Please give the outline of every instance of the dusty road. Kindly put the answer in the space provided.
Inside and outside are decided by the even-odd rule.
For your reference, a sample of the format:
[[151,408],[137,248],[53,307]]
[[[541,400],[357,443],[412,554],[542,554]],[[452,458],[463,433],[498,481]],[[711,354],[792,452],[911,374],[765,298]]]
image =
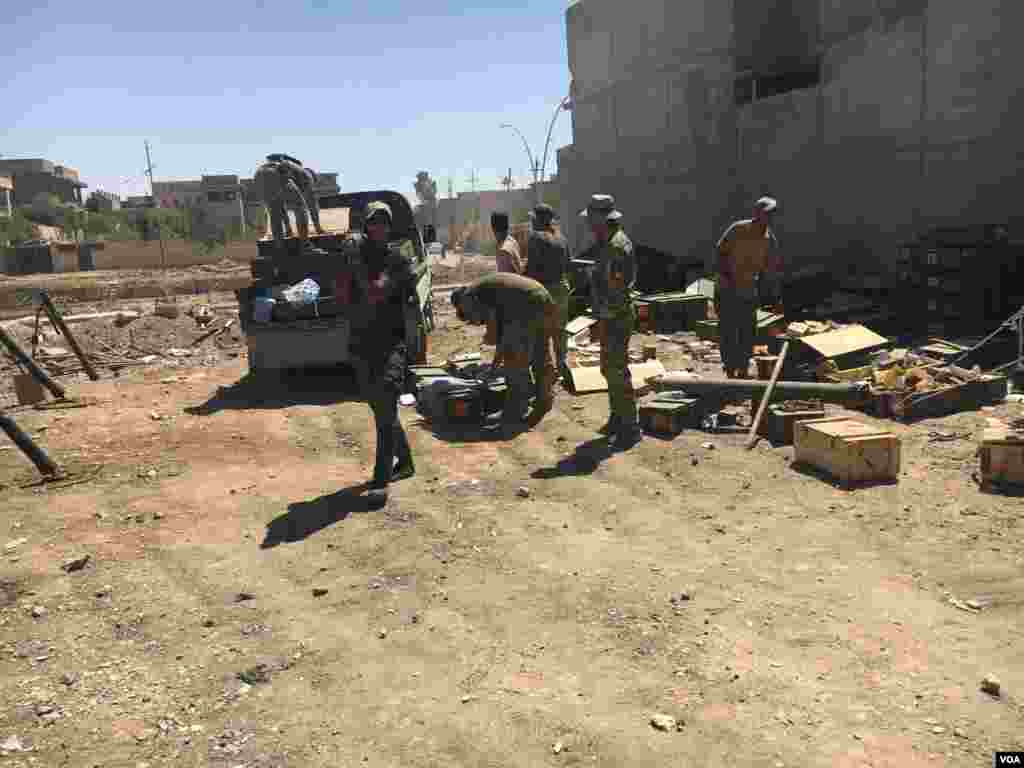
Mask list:
[[[245,357],[202,367],[139,371],[115,380],[75,384],[75,393],[99,399],[91,408],[16,414],[55,457],[82,472],[83,483],[53,488],[27,487],[33,476],[16,450],[0,450],[0,766],[423,766],[989,766],[993,749],[1024,749],[1021,499],[981,494],[971,480],[978,412],[896,429],[903,439],[904,473],[899,485],[846,492],[790,467],[791,448],[742,449],[743,436],[687,432],[670,442],[649,438],[627,455],[606,456],[595,431],[607,416],[605,395],[575,398],[563,392],[540,428],[507,442],[441,440],[404,408],[419,474],[398,485],[387,508],[368,513],[355,493],[369,474],[374,444],[368,407],[336,399],[337,383],[322,378],[274,395],[237,388]],[[475,349],[480,336],[443,313],[433,346],[438,353]],[[649,722],[656,713],[678,718],[678,730],[658,731]],[[999,699],[978,690],[987,673],[1001,679]],[[84,568],[66,574],[61,566],[89,554]],[[977,601],[980,610],[957,609],[948,598]]]

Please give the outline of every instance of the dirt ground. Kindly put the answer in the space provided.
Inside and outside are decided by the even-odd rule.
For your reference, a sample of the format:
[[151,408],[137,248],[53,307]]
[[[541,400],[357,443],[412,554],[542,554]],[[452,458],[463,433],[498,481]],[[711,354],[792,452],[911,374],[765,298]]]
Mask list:
[[[74,381],[74,395],[96,398],[85,408],[11,412],[78,481],[41,487],[19,451],[0,443],[0,760],[3,766],[247,766],[805,766],[838,768],[990,765],[994,749],[1024,749],[1021,498],[983,494],[974,483],[976,435],[987,413],[966,413],[909,426],[885,422],[902,439],[903,469],[899,484],[846,492],[791,466],[792,449],[761,444],[748,453],[742,435],[687,431],[672,441],[648,438],[628,453],[608,456],[596,431],[607,416],[607,396],[558,394],[556,407],[535,430],[508,441],[441,439],[409,408],[402,408],[419,472],[396,486],[386,509],[368,512],[358,494],[370,471],[374,439],[367,405],[343,400],[333,379],[292,380],[287,388],[259,393],[236,386],[245,367],[244,352],[207,366],[188,362],[134,369],[95,383]],[[433,359],[480,348],[481,329],[464,327],[439,301]],[[658,353],[670,366],[708,371],[662,340]],[[999,698],[979,690],[989,673],[1001,680]],[[677,719],[674,730],[651,727],[655,714]],[[88,554],[84,568],[63,570]]]

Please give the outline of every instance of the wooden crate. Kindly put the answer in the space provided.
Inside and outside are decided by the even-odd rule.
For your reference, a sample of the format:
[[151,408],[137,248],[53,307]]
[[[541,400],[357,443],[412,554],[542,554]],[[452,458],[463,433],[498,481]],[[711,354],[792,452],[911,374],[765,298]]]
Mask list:
[[983,430],[979,452],[981,481],[983,487],[1002,486],[1024,486],[1024,435],[1011,432],[1006,426],[992,426]]
[[893,433],[842,417],[795,422],[794,431],[795,463],[813,466],[828,473],[847,487],[868,482],[897,482],[900,469],[901,443]]
[[702,414],[698,407],[699,401],[695,398],[667,401],[655,400],[639,405],[639,419],[641,427],[649,433],[667,436],[674,436],[680,434],[686,427],[698,427]]
[[825,418],[825,409],[821,408],[796,411],[783,411],[779,405],[769,405],[763,417],[758,433],[777,444],[790,445],[794,440],[794,427],[797,422],[806,421],[821,420]]

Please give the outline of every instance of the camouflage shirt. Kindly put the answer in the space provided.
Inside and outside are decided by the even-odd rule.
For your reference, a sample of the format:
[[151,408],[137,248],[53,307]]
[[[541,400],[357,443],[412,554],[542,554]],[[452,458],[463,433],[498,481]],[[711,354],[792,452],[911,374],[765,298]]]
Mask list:
[[623,230],[619,229],[611,235],[608,242],[598,244],[593,251],[596,262],[592,279],[592,302],[595,317],[605,319],[612,317],[619,311],[631,305],[631,291],[636,281],[636,264],[632,242]]
[[534,279],[546,286],[554,286],[567,279],[569,268],[569,254],[568,245],[564,237],[548,231],[532,231],[529,236],[528,242],[526,276]]

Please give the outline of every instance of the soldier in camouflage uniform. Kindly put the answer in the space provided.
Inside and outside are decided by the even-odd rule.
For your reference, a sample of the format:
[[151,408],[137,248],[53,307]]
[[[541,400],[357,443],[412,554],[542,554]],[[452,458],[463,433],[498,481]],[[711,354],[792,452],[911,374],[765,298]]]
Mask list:
[[371,407],[376,425],[376,461],[368,496],[373,506],[381,506],[387,501],[389,483],[413,476],[415,469],[409,442],[398,416],[397,408],[408,368],[405,309],[414,294],[416,278],[410,262],[388,248],[393,216],[390,206],[379,200],[368,204],[364,213],[364,232],[350,238],[346,247],[347,255],[357,268],[364,305],[351,313],[353,338],[351,347],[362,389]]
[[631,241],[621,228],[621,213],[617,210],[612,195],[592,195],[590,205],[579,215],[586,216],[596,242],[594,258],[596,262],[591,283],[593,296],[592,305],[601,345],[601,370],[608,383],[610,418],[604,429],[609,435],[611,445],[618,450],[627,450],[643,437],[638,425],[637,409],[628,368],[628,345],[636,320],[631,292],[636,280],[636,264]]
[[567,242],[563,236],[555,232],[553,227],[554,211],[548,204],[540,204],[533,210],[533,228],[528,238],[526,275],[542,283],[558,306],[560,328],[555,338],[557,370],[563,375],[567,375],[565,326],[568,321],[570,294],[570,287],[568,277],[570,256]]
[[466,288],[454,291],[451,298],[460,319],[478,324],[485,323],[491,316],[496,317],[499,353],[504,361],[508,393],[502,416],[503,425],[513,430],[521,427],[526,420],[531,389],[530,378],[532,371],[536,403],[528,424],[536,424],[552,408],[555,369],[551,354],[552,335],[557,330],[558,308],[544,286],[532,279],[511,273],[503,272],[485,276]]
[[308,222],[311,217],[318,233],[322,234],[319,215],[319,207],[314,189],[316,174],[293,158],[282,154],[267,155],[267,161],[258,168],[254,175],[254,184],[268,211],[275,243],[280,247],[284,238],[293,236],[287,211],[292,210],[296,217],[296,225],[304,247],[309,247],[308,237],[309,233]]

